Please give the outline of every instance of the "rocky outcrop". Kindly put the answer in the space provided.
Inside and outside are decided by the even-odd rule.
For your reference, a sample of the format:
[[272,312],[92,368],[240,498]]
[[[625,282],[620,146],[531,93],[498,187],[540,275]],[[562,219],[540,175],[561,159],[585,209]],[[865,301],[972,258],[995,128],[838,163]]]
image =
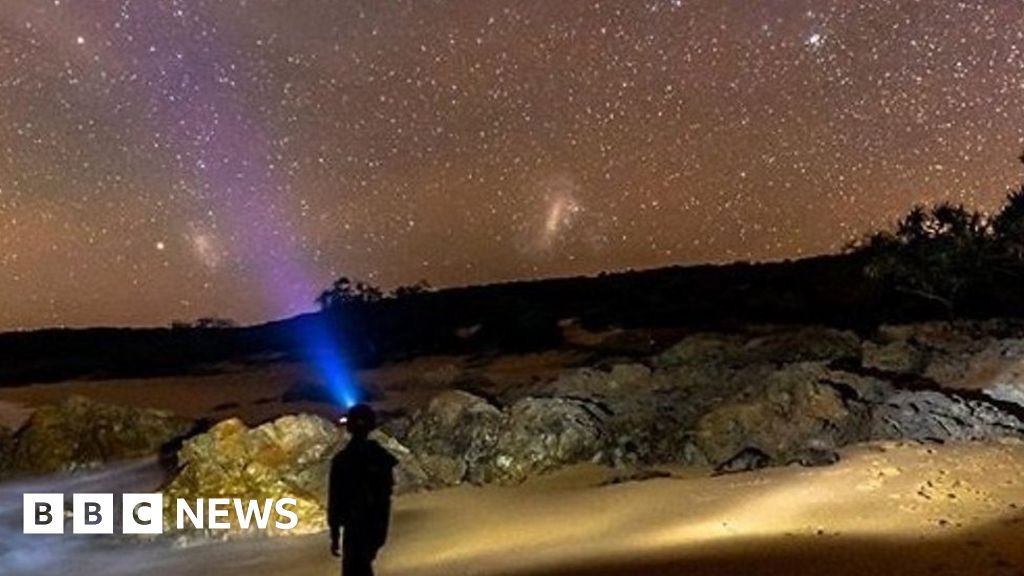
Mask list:
[[[186,441],[178,454],[180,472],[163,490],[169,514],[177,508],[171,504],[182,498],[194,507],[197,499],[222,498],[239,498],[247,500],[294,498],[297,503],[294,509],[300,520],[300,525],[289,533],[301,534],[322,530],[325,522],[324,512],[330,459],[343,442],[342,430],[326,420],[312,415],[287,416],[251,429],[235,418],[220,422],[208,431]],[[170,515],[166,520],[167,526],[175,526],[176,519]],[[276,515],[271,518],[270,533],[274,533],[274,523],[279,519]],[[233,532],[242,530],[236,526]]]
[[418,460],[432,484],[452,485],[465,481],[478,484],[491,482],[504,483],[519,483],[531,475],[546,472],[561,466],[600,457],[608,439],[604,424],[602,407],[595,402],[578,398],[525,397],[503,411],[484,399],[464,391],[452,391],[440,394],[431,401],[426,409],[414,415],[403,440],[417,455]]
[[861,345],[859,338],[851,332],[821,327],[798,327],[785,329],[775,329],[749,335],[704,333],[692,335],[653,359],[655,365],[662,368],[669,368],[681,366],[747,366],[759,363],[785,364],[789,363],[859,358]]
[[[180,470],[164,489],[165,498],[170,502],[180,498],[193,503],[199,498],[236,498],[256,500],[294,498],[298,504],[292,509],[299,516],[299,526],[283,533],[294,535],[320,531],[324,528],[330,461],[349,439],[347,432],[326,419],[310,414],[285,416],[253,428],[236,419],[222,421],[209,430],[186,441],[178,454]],[[399,460],[395,474],[396,492],[401,493],[436,486],[430,474],[414,453],[394,438],[377,430],[370,436]],[[275,534],[277,517],[272,515],[269,529],[264,533]],[[232,530],[219,534],[226,535],[245,531],[236,525]],[[172,526],[175,519],[167,518]]]
[[998,382],[991,387],[982,391],[986,396],[994,400],[1014,404],[1024,409],[1024,382],[1018,381],[1014,382]]
[[891,342],[879,343],[869,341],[864,343],[862,353],[862,362],[864,366],[873,369],[896,373],[920,375],[924,373],[927,368],[930,356],[929,351],[904,339]]
[[486,476],[486,470],[492,461],[499,432],[505,421],[505,416],[499,408],[482,398],[466,392],[457,390],[442,393],[432,399],[426,408],[413,417],[403,440],[415,452],[424,456],[424,461],[431,475],[444,484],[456,484],[464,480],[481,483]]
[[[607,370],[584,368],[568,372],[555,380],[533,388],[530,393],[538,397],[569,398],[587,402],[599,411],[606,445],[601,457],[604,462],[620,468],[666,462],[698,463],[700,458],[688,441],[691,413],[700,403],[693,395],[701,386],[695,383],[708,373],[697,374],[698,368],[681,367],[671,370],[653,371],[644,364],[615,364]],[[721,385],[723,381],[717,373],[706,379],[708,383]],[[694,374],[682,375],[690,369]]]
[[865,366],[897,373],[919,376],[929,380],[941,387],[983,389],[1024,384],[1024,334],[1019,326],[999,321],[984,322],[930,323],[900,326],[886,326],[880,329],[877,339],[866,341],[863,346],[863,362]]
[[10,456],[8,470],[10,475],[30,475],[92,468],[110,462],[156,455],[170,442],[185,435],[192,427],[192,422],[163,411],[108,405],[79,396],[72,396],[60,402],[38,408],[25,425],[15,436],[13,448],[8,447]]
[[[836,448],[862,440],[972,441],[1024,435],[1024,421],[1013,403],[1023,403],[1024,341],[1019,334],[937,325],[889,328],[864,344],[852,333],[824,328],[760,329],[740,334],[694,334],[652,359],[570,370],[556,378],[480,388],[505,390],[495,402],[459,389],[440,393],[418,412],[389,422],[372,436],[400,461],[395,473],[397,493],[471,483],[512,484],[577,463],[595,461],[624,470],[644,470],[661,463],[708,464],[723,472],[738,472],[766,465],[829,465],[837,460]],[[330,458],[348,441],[346,432],[330,420],[301,413],[251,427],[236,419],[226,420],[184,442],[178,454],[180,468],[165,488],[167,498],[296,499],[300,526],[289,535],[322,530]],[[27,474],[77,469],[120,459],[151,455],[189,430],[189,422],[163,412],[108,406],[72,397],[59,404],[39,409],[15,436],[0,429],[0,468]],[[473,380],[453,366],[428,377],[457,387]],[[975,392],[954,392],[941,386],[971,384]]]
[[870,409],[865,399],[873,387],[854,377],[830,370],[820,363],[800,363],[785,367],[772,374],[763,386],[752,387],[733,399],[722,403],[700,418],[696,431],[696,444],[712,465],[721,465],[746,450],[755,449],[766,455],[772,463],[784,463],[796,458],[809,449],[826,450],[868,438],[870,430]]
[[480,471],[483,480],[501,483],[518,483],[533,475],[548,472],[566,465],[599,459],[608,437],[602,421],[606,415],[598,405],[584,400],[561,398],[526,398],[510,407],[503,425],[499,431],[493,457],[487,466]]
[[924,441],[958,441],[987,440],[1009,436],[1024,437],[1024,422],[990,402],[966,399],[957,394],[934,391],[900,391],[889,397],[885,402],[873,410],[872,437],[880,439],[908,439]]

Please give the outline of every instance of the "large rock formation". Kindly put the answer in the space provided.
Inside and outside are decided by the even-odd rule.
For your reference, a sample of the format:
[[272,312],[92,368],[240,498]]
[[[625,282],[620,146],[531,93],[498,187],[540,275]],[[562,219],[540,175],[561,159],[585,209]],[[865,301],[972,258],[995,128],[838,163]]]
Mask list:
[[859,338],[851,332],[821,327],[803,327],[771,329],[749,335],[704,333],[692,335],[654,358],[655,365],[662,368],[670,368],[680,366],[719,366],[738,367],[761,363],[783,364],[787,363],[859,358],[861,345]]
[[883,327],[875,340],[864,342],[864,366],[925,378],[942,387],[955,388],[989,388],[1001,385],[1015,386],[1024,382],[1024,332],[1016,324],[999,321],[983,322],[933,323]]
[[79,396],[71,396],[60,402],[38,408],[25,425],[16,435],[13,449],[9,447],[8,473],[12,475],[40,474],[91,468],[110,462],[156,455],[166,444],[186,434],[192,427],[192,422],[163,411],[108,405]]
[[602,406],[584,399],[524,397],[503,411],[484,399],[464,391],[449,391],[436,396],[424,410],[414,415],[403,441],[414,452],[431,482],[436,485],[450,485],[466,481],[474,483],[517,483],[531,475],[546,472],[561,466],[599,457],[608,437],[603,425]]
[[695,462],[696,452],[688,448],[691,413],[700,403],[694,393],[701,387],[696,383],[705,381],[710,385],[721,385],[723,381],[720,372],[707,373],[695,367],[682,367],[654,372],[644,364],[614,364],[607,370],[584,368],[568,372],[553,381],[532,387],[529,394],[540,397],[568,398],[587,402],[599,415],[604,434],[602,461],[617,466],[632,466],[665,462]]
[[[299,518],[299,526],[287,533],[300,534],[322,530],[325,523],[324,513],[330,459],[342,444],[344,438],[341,429],[323,418],[309,415],[283,417],[251,429],[238,419],[231,419],[220,422],[208,431],[186,441],[177,455],[182,470],[163,490],[167,503],[167,526],[175,526],[174,503],[179,498],[187,501],[194,508],[197,499],[222,498],[237,498],[251,500],[293,498],[298,502],[294,510]],[[274,524],[279,518],[273,515],[269,529],[270,534],[275,532]],[[240,531],[236,524],[232,531]]]
[[[163,491],[169,505],[182,497],[194,507],[196,499],[229,498],[263,501],[269,499],[294,498],[298,504],[292,509],[299,517],[299,525],[283,534],[296,535],[320,531],[324,528],[330,461],[349,439],[347,432],[330,421],[315,415],[302,414],[285,416],[252,428],[237,419],[224,420],[209,430],[186,441],[178,454],[180,470]],[[398,459],[399,465],[395,472],[396,492],[401,493],[436,486],[417,456],[395,439],[379,430],[370,435]],[[260,532],[273,535],[279,532],[274,525],[279,518],[272,514],[268,530]],[[215,534],[225,536],[245,531],[234,523],[231,530]],[[176,518],[170,515],[177,507],[168,505],[168,526],[175,526]]]
[[776,464],[800,458],[807,450],[829,450],[854,441],[866,439],[869,433],[870,411],[863,397],[874,387],[849,375],[829,370],[819,363],[799,363],[787,366],[773,373],[763,385],[751,387],[738,396],[715,407],[699,419],[696,430],[696,443],[711,464],[720,465],[746,449],[755,449],[765,454]]
[[901,391],[892,395],[882,404],[876,407],[873,414],[872,437],[883,439],[910,439],[924,441],[958,441],[987,440],[1009,436],[1024,437],[1024,422],[990,402],[979,400],[968,400],[957,394],[934,391]]
[[499,432],[492,460],[480,472],[483,480],[501,483],[518,483],[533,475],[549,472],[566,465],[598,459],[608,439],[603,423],[605,415],[599,405],[583,400],[563,398],[524,398],[508,409],[507,416]]
[[425,409],[414,416],[403,439],[404,443],[417,453],[423,456],[424,462],[433,477],[443,484],[456,484],[465,480],[481,482],[486,475],[485,471],[492,460],[500,429],[506,417],[501,410],[486,400],[464,391],[455,390],[442,393],[433,398]]

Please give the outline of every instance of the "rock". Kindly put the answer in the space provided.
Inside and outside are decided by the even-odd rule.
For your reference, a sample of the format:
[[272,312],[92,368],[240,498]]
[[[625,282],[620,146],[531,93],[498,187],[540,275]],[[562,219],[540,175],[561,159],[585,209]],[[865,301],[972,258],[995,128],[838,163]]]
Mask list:
[[[272,516],[267,530],[259,533],[270,535],[300,535],[324,530],[330,461],[348,440],[347,432],[326,419],[310,414],[285,416],[251,429],[237,419],[224,420],[205,433],[186,440],[178,454],[181,469],[163,490],[169,512],[175,508],[169,505],[180,497],[194,504],[195,499],[217,497],[263,500],[268,499],[294,498],[297,504],[293,509],[300,519],[296,529],[282,531],[275,529],[276,515]],[[426,468],[412,451],[397,440],[380,431],[376,431],[370,436],[398,459],[399,464],[395,471],[396,494],[435,486]],[[228,531],[209,534],[228,536],[245,532],[237,525]],[[173,526],[177,519],[167,516],[168,525]]]
[[[395,485],[394,490],[395,494],[400,494],[439,487],[448,483],[438,481],[438,477],[442,476],[444,471],[433,461],[425,461],[396,439],[381,430],[377,430],[370,434],[370,438],[376,441],[398,460],[398,465],[394,471]],[[347,442],[349,437],[347,432],[342,432],[345,438],[344,442]]]
[[991,403],[979,400],[969,400],[957,394],[934,391],[902,391],[894,394],[874,410],[872,426],[872,437],[878,439],[932,441],[948,441],[987,440],[1005,437],[1024,437],[1024,423],[1018,417],[1003,410]]
[[479,481],[482,469],[488,467],[493,457],[499,431],[506,417],[498,408],[482,398],[463,391],[449,391],[438,395],[431,400],[426,409],[414,415],[403,440],[409,448],[426,458],[428,469],[438,474],[437,479],[453,485],[467,479]]
[[651,369],[641,364],[616,364],[611,367],[610,372],[589,368],[584,368],[570,372],[543,386],[534,390],[534,394],[542,393],[547,396],[585,398],[597,401],[616,401],[623,397],[633,397],[648,390],[650,385]]
[[869,432],[870,411],[862,396],[874,392],[873,388],[861,379],[828,369],[820,363],[800,363],[787,366],[771,374],[762,387],[753,387],[738,397],[714,408],[698,420],[695,441],[712,465],[722,464],[746,448],[758,449],[776,463],[784,463],[808,447],[830,448],[866,438]]
[[798,453],[787,462],[788,465],[798,465],[804,467],[816,467],[832,465],[840,461],[840,455],[834,450],[816,448],[812,447]]
[[1024,383],[1024,340],[981,338],[967,346],[963,346],[957,349],[946,349],[933,352],[927,367],[924,372],[924,376],[945,388],[993,388],[1000,385],[1013,387]]
[[10,460],[10,472],[15,475],[48,473],[92,468],[110,462],[157,455],[166,444],[185,435],[193,426],[192,422],[163,411],[127,407],[104,404],[79,396],[70,396],[59,403],[39,407],[16,435],[16,445]]
[[742,362],[742,348],[743,340],[736,335],[708,333],[700,333],[689,336],[651,360],[656,367],[664,369],[686,366],[698,366],[702,367],[732,365]]
[[868,341],[864,343],[862,351],[862,362],[865,367],[891,372],[920,375],[924,373],[928,365],[929,355],[926,350],[907,341],[901,340],[887,343],[879,343]]
[[714,468],[714,475],[720,475],[746,472],[768,467],[771,463],[771,458],[762,451],[756,448],[746,447]]
[[822,327],[773,328],[763,334],[743,335],[706,333],[692,335],[655,358],[653,363],[662,369],[683,366],[714,366],[741,367],[759,363],[785,364],[789,363],[859,358],[861,345],[859,338],[851,332]]
[[464,460],[457,458],[432,454],[420,454],[419,462],[428,480],[428,487],[436,487],[453,486],[462,482],[467,476],[467,466]]
[[[295,498],[297,504],[293,509],[299,517],[299,526],[283,534],[302,534],[324,530],[327,485],[330,459],[344,443],[344,432],[326,419],[310,415],[286,416],[251,429],[235,418],[219,422],[207,432],[186,441],[177,455],[182,469],[163,490],[169,515],[177,507],[172,505],[179,498],[187,500],[194,508],[196,499],[218,497],[262,500],[267,499]],[[275,513],[266,532],[272,536],[278,534],[274,524],[278,518]],[[176,519],[170,515],[164,521],[170,526],[175,526]],[[230,532],[241,532],[237,524]]]
[[996,384],[992,387],[983,391],[984,394],[994,400],[1005,402],[1012,403],[1024,408],[1024,383],[1016,382],[1001,382]]
[[1024,339],[1004,339],[993,341],[980,352],[971,357],[965,379],[974,387],[982,387],[986,395],[994,399],[1013,403],[1024,407]]
[[879,341],[864,343],[863,364],[867,367],[920,376],[944,388],[981,388],[1012,387],[1024,384],[1024,340],[1020,334],[1019,326],[1010,323],[992,322],[927,323],[899,326],[886,326],[879,330]]
[[[555,380],[530,388],[528,393],[535,397],[566,398],[585,401],[600,409],[602,422],[609,438],[608,449],[604,452],[605,462],[616,467],[628,467],[669,462],[687,462],[692,453],[684,450],[688,428],[684,420],[685,411],[695,405],[686,403],[687,389],[695,380],[687,378],[666,377],[663,371],[656,376],[649,368],[640,364],[615,364],[608,371],[586,368],[567,372]],[[679,377],[679,372],[689,368],[679,368],[672,374]],[[708,384],[720,382],[717,378],[710,378]]]
[[482,480],[507,484],[520,482],[533,475],[545,473],[570,464],[594,460],[600,456],[609,437],[602,422],[606,415],[599,406],[587,401],[562,398],[525,398],[509,408],[507,418],[499,432],[491,466],[482,470]]
[[417,454],[418,460],[433,485],[451,485],[466,481],[478,484],[493,482],[502,483],[518,483],[533,475],[548,472],[565,465],[592,459],[600,455],[609,437],[603,425],[604,408],[591,400],[576,398],[527,397],[519,400],[504,412],[484,399],[463,391],[452,391],[440,394],[431,401],[426,409],[414,415],[403,441]]
[[766,362],[784,364],[799,362],[828,361],[859,358],[861,351],[861,341],[853,332],[817,326],[809,326],[785,329],[752,339],[745,346],[746,355],[752,362]]

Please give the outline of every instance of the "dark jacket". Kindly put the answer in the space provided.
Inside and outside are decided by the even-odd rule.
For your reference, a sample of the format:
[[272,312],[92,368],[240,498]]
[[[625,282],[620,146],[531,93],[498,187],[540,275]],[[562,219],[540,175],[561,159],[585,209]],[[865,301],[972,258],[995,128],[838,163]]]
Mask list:
[[386,541],[390,516],[391,500],[394,482],[393,471],[398,462],[390,453],[373,440],[355,437],[332,459],[329,484],[328,519],[332,539],[337,541],[340,530],[344,528],[344,549],[374,554]]

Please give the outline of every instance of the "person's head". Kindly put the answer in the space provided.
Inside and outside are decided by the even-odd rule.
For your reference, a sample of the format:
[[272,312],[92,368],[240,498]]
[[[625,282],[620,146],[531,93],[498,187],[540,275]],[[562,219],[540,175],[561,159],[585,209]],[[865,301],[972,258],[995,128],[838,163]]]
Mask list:
[[347,429],[353,436],[360,437],[366,437],[376,426],[376,416],[374,411],[368,404],[357,404],[348,410],[346,425]]

